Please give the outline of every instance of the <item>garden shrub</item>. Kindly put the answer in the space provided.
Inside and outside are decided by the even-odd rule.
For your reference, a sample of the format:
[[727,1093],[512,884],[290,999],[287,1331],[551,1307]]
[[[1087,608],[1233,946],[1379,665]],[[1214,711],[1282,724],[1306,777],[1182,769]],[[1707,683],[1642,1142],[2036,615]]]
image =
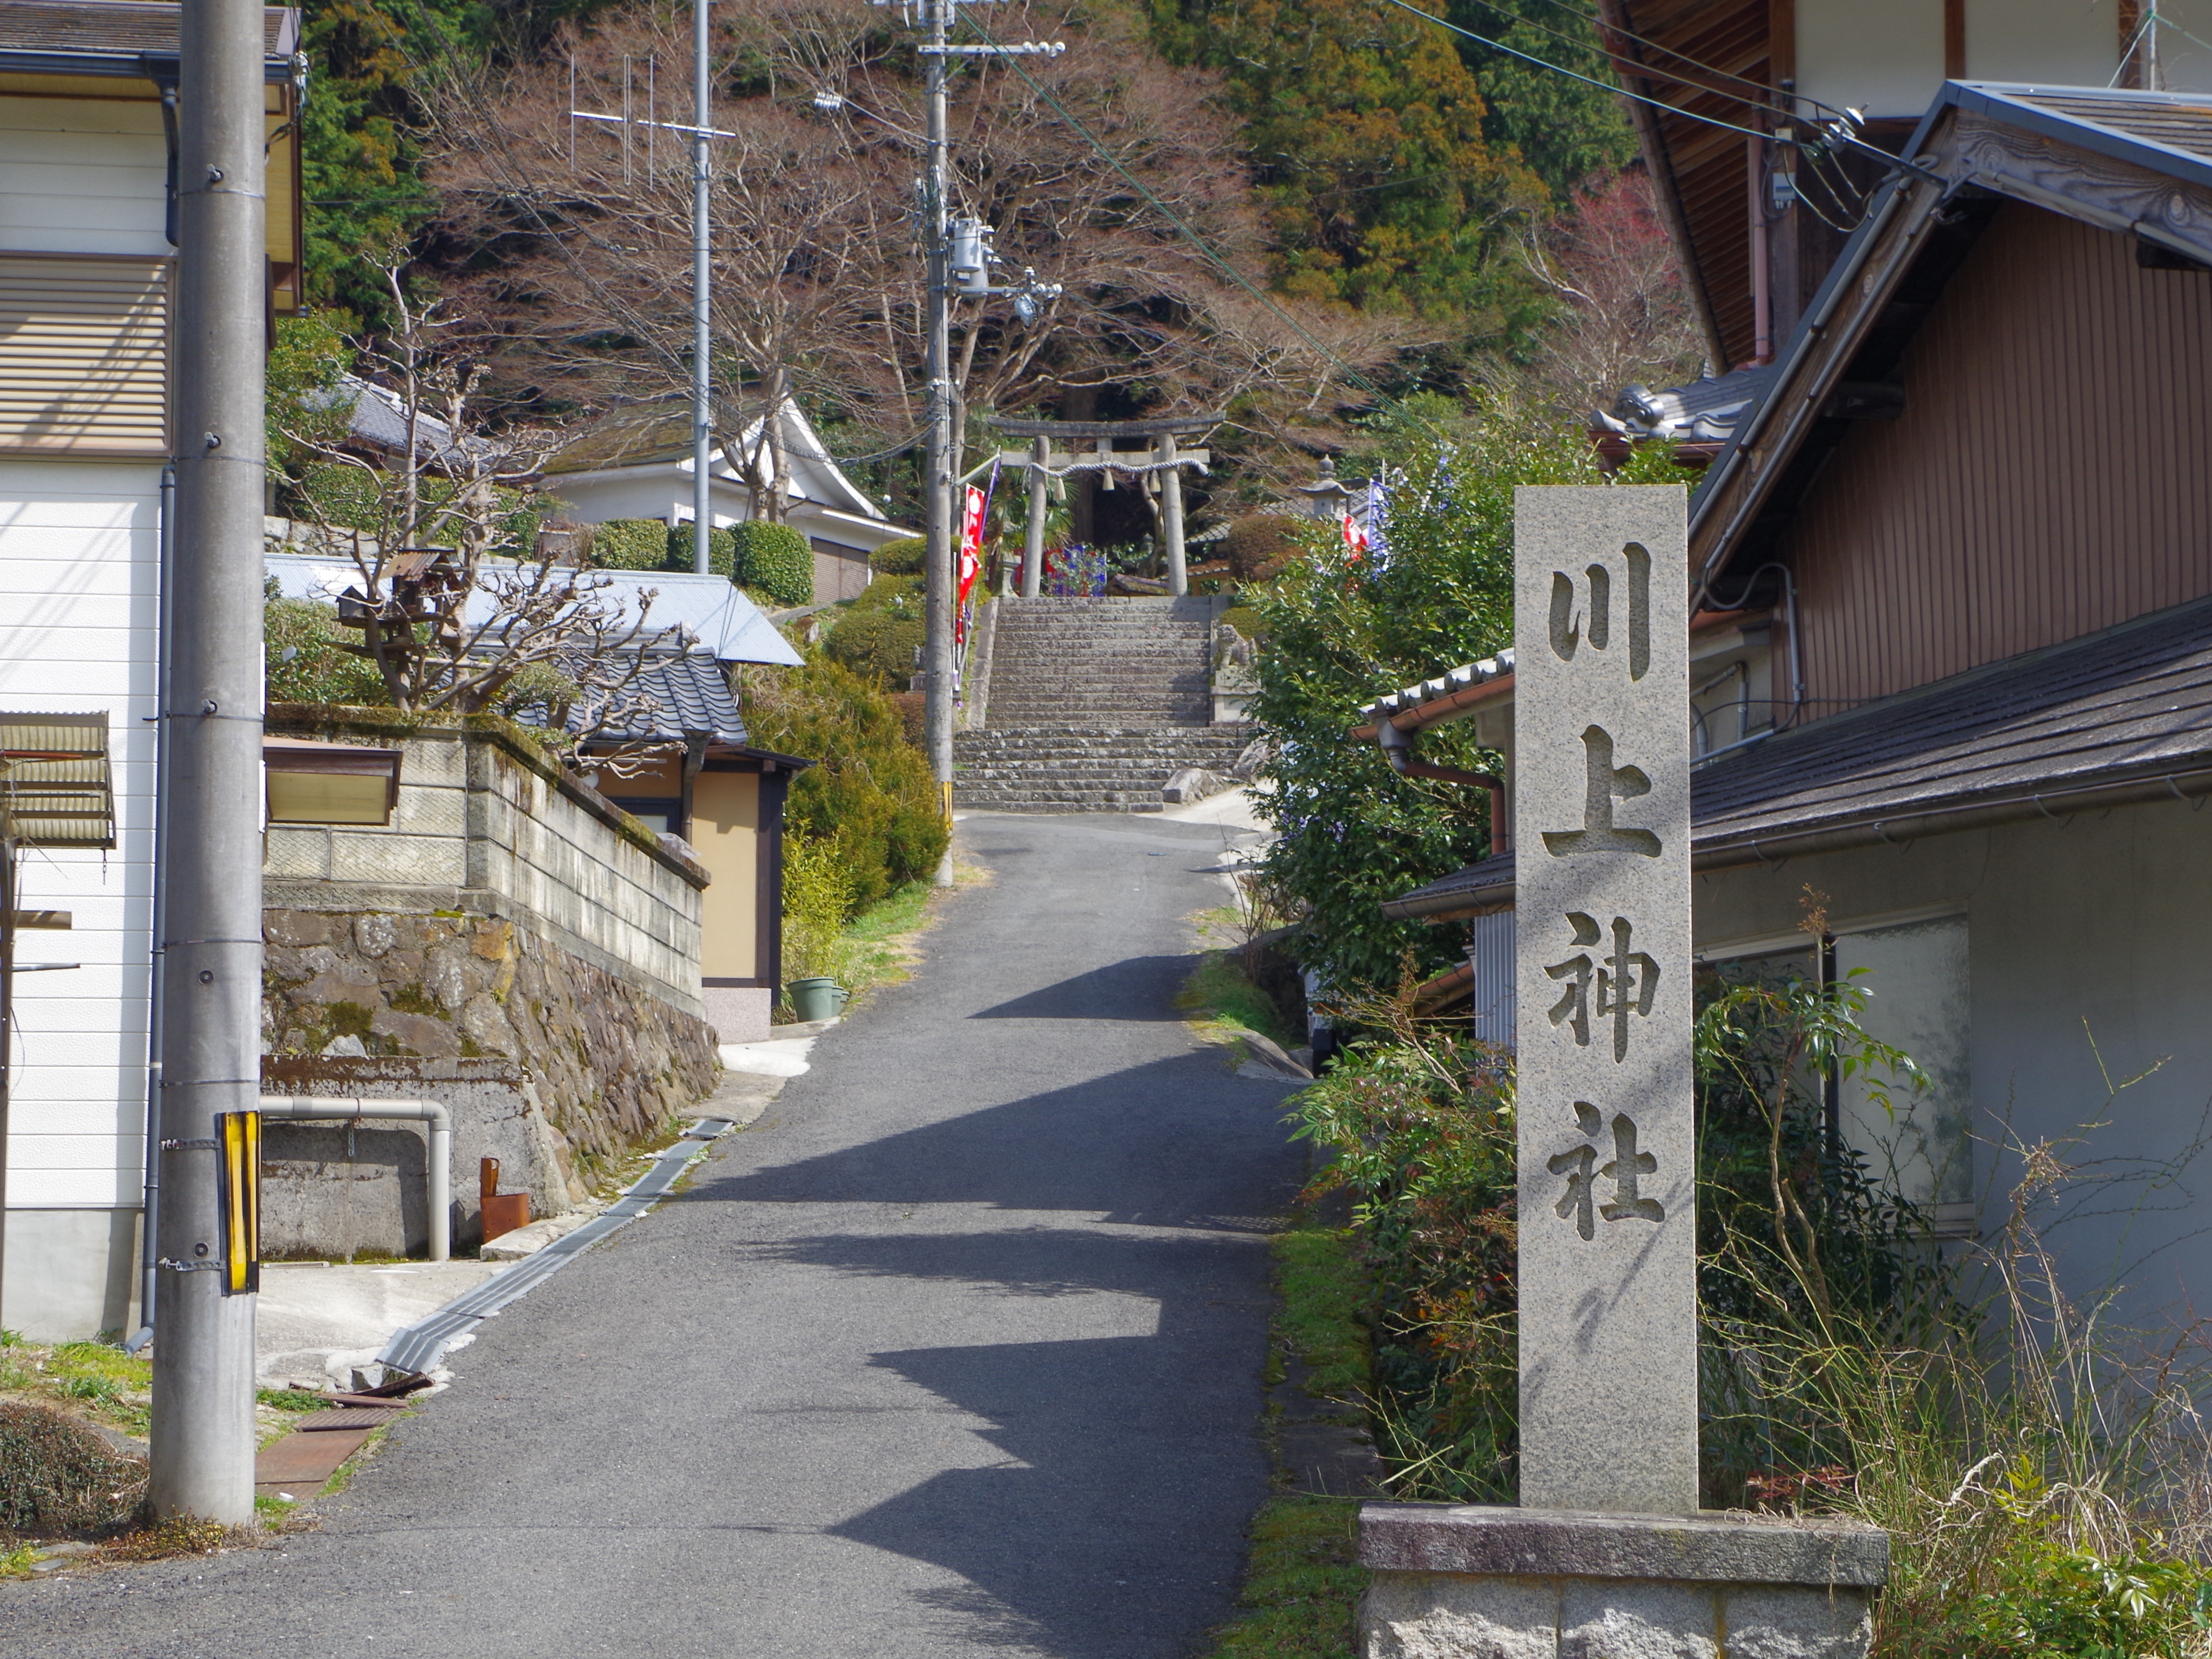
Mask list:
[[614,520],[593,526],[591,535],[589,557],[592,565],[609,569],[646,571],[663,568],[669,552],[670,531],[659,520]]
[[[665,555],[660,568],[673,573],[690,573],[695,570],[696,538],[694,529],[689,523],[666,529],[665,539]],[[734,581],[737,569],[737,538],[730,527],[714,527],[708,533],[709,572]]]
[[785,982],[816,976],[842,977],[847,952],[842,930],[852,910],[853,882],[836,837],[823,837],[787,829],[783,839],[782,974]]
[[805,538],[793,527],[751,519],[736,526],[736,580],[787,606],[803,606],[813,603],[813,553]]
[[[670,526],[657,520],[616,520],[599,524],[592,529],[588,557],[592,566],[610,569],[690,573],[694,569],[695,531],[690,523]],[[736,539],[729,527],[715,527],[709,531],[709,562],[712,573],[733,580],[736,568]]]
[[1307,522],[1288,514],[1273,513],[1248,514],[1231,522],[1220,544],[1220,556],[1228,561],[1233,575],[1240,581],[1258,583],[1273,579],[1300,550],[1299,533]]
[[927,629],[922,621],[884,610],[855,610],[844,616],[830,633],[823,646],[831,657],[861,677],[902,693],[908,688],[915,673],[915,651],[925,642]]
[[360,642],[361,632],[340,625],[335,606],[317,601],[286,599],[271,592],[264,603],[264,676],[268,702],[381,706],[391,702],[385,683],[371,661],[343,650],[343,646]]
[[933,878],[950,836],[927,758],[908,738],[902,712],[889,694],[816,647],[800,667],[748,666],[744,674],[746,725],[754,742],[772,750],[814,758],[816,763],[795,776],[786,804],[787,831],[833,843],[850,884],[847,912],[854,915],[910,882]]
[[870,557],[872,569],[880,574],[917,576],[922,574],[927,556],[927,540],[921,536],[896,538],[885,543]]
[[140,1460],[118,1455],[94,1432],[44,1407],[0,1401],[0,1531],[42,1534],[97,1531],[123,1525],[137,1512],[144,1492],[146,1465]]

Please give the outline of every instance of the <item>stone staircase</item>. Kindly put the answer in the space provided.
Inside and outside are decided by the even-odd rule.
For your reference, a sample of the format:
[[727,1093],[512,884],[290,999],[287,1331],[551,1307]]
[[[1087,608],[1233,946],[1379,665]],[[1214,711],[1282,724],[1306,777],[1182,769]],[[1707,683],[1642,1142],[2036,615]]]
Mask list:
[[965,807],[1014,812],[1139,812],[1162,810],[1161,787],[1176,771],[1192,766],[1226,773],[1255,734],[1249,726],[1212,726],[1211,659],[1214,599],[1118,598],[999,601],[984,728],[956,734],[956,804]]

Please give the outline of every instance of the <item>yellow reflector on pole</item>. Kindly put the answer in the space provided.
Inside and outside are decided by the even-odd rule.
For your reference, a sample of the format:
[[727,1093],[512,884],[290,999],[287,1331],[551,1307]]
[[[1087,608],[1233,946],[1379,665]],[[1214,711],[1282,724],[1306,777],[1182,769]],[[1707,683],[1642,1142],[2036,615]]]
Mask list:
[[229,1295],[258,1291],[260,1234],[260,1154],[261,1118],[258,1110],[217,1114],[219,1163],[219,1204],[226,1249],[224,1293]]

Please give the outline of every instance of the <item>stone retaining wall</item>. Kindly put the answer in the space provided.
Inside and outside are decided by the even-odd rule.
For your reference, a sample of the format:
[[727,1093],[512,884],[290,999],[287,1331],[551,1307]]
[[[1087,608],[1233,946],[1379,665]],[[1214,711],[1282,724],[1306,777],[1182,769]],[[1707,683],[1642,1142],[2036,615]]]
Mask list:
[[[501,1158],[503,1190],[530,1192],[534,1214],[569,1210],[635,1144],[664,1133],[716,1086],[719,1064],[698,994],[702,872],[692,860],[500,729],[396,730],[343,711],[277,711],[272,730],[403,749],[399,807],[390,827],[271,825],[264,890],[264,1087],[273,1094],[435,1098],[454,1116],[454,1242],[462,1248],[477,1237],[477,1160]],[[418,1251],[428,1239],[423,1130],[414,1125],[270,1124],[264,1133],[264,1241],[272,1255]]]

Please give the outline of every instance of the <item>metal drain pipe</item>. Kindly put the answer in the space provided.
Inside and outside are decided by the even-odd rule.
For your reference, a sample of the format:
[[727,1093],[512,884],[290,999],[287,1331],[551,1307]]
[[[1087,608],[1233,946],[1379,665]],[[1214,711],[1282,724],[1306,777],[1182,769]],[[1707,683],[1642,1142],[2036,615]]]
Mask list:
[[423,1121],[428,1125],[428,1186],[429,1218],[429,1260],[439,1262],[450,1261],[452,1229],[451,1116],[444,1104],[430,1100],[386,1099],[344,1101],[327,1097],[262,1096],[258,1107],[264,1119],[290,1121],[377,1120]]

